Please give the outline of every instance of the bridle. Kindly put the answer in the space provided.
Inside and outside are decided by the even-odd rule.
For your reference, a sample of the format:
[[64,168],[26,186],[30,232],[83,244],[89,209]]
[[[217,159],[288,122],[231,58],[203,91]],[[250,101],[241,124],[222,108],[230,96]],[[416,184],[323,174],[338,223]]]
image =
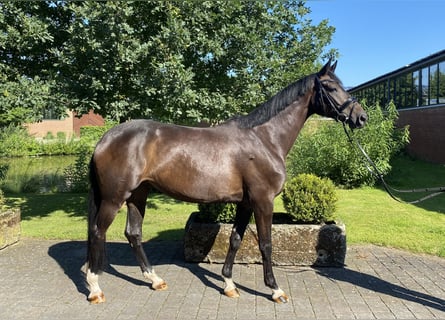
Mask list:
[[354,105],[351,109],[348,114],[344,112],[348,107],[351,103],[357,102],[355,98],[351,96],[345,102],[341,104],[336,101],[327,91],[322,84],[329,82],[338,83],[334,80],[329,79],[323,80],[316,76],[317,87],[317,91],[322,107],[326,110],[328,105],[337,115],[335,119],[340,122],[344,124],[349,120],[352,113],[354,109]]

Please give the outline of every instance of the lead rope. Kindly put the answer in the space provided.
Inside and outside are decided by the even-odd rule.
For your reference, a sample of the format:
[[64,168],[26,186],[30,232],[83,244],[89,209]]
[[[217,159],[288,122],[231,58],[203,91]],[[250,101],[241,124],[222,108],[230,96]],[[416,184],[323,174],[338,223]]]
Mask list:
[[[343,123],[343,127],[346,134],[350,143],[354,146],[354,143],[360,151],[364,157],[362,159],[368,171],[375,177],[380,180],[386,191],[393,199],[401,203],[410,204],[416,204],[439,195],[445,192],[445,187],[428,188],[410,189],[397,189],[392,187],[387,184],[383,177],[382,173],[380,172],[375,164],[366,152],[362,146],[357,140],[352,138],[347,129],[345,123]],[[400,199],[394,195],[394,192],[399,193],[409,193],[432,192],[424,197],[411,201],[405,201]]]

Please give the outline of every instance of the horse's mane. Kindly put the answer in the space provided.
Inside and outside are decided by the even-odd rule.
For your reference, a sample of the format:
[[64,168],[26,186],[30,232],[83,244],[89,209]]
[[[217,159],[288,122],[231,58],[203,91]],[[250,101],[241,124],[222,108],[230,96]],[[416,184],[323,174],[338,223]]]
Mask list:
[[316,74],[312,74],[301,79],[291,84],[282,90],[265,102],[246,115],[242,116],[238,116],[231,119],[227,122],[235,121],[239,128],[252,128],[268,121],[292,104],[297,98],[304,95],[313,88],[314,82],[317,75]]

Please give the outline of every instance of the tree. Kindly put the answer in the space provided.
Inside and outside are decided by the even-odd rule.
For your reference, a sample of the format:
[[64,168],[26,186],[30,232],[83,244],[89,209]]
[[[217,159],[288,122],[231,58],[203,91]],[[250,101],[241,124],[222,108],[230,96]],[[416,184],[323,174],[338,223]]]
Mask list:
[[325,20],[314,26],[309,18],[310,10],[303,1],[207,1],[182,0],[152,1],[67,1],[1,2],[0,7],[0,126],[40,120],[45,110],[51,109],[53,113],[62,116],[68,108],[82,115],[91,109],[105,117],[120,121],[135,118],[153,118],[164,121],[189,124],[204,120],[214,123],[238,113],[247,112],[291,82],[316,70],[319,57],[337,55],[335,50],[325,51],[334,31]]
[[[178,1],[133,2],[123,1],[95,2],[69,2],[60,4],[72,19],[67,30],[69,34],[68,40],[61,46],[52,50],[53,55],[60,58],[57,64],[58,78],[61,89],[69,95],[70,107],[81,114],[93,109],[103,116],[122,121],[133,118],[153,118],[164,121],[188,124],[202,121],[217,122],[237,113],[247,112],[289,83],[314,71],[318,60],[331,40],[334,29],[324,21],[315,26],[307,16],[310,12],[303,1],[235,1]],[[328,55],[335,55],[336,51],[330,51]]]
[[2,2],[0,8],[0,127],[20,124],[27,121],[37,121],[42,119],[45,110],[52,109],[57,114],[61,115],[66,111],[66,107],[59,103],[60,95],[51,90],[55,87],[53,64],[56,59],[50,54],[49,49],[64,41],[61,37],[61,18],[57,19],[59,10],[56,6],[49,6],[44,2]]

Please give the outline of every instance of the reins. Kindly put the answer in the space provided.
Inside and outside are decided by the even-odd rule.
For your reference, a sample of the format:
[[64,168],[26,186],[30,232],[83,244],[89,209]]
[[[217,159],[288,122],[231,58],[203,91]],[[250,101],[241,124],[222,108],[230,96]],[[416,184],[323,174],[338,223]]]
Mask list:
[[[343,127],[346,134],[350,143],[354,146],[354,143],[362,154],[364,158],[362,159],[368,171],[381,182],[385,189],[388,194],[395,200],[401,203],[410,204],[416,204],[439,195],[445,192],[445,187],[422,188],[414,189],[397,189],[390,186],[387,183],[384,179],[382,174],[362,146],[357,140],[352,138],[346,127],[345,121],[343,123]],[[398,198],[394,193],[420,193],[423,192],[429,192],[431,193],[416,200],[410,201],[405,201]]]
[[[326,99],[331,108],[335,111],[337,115],[336,120],[342,123],[346,135],[350,143],[358,148],[363,156],[362,159],[368,171],[381,182],[384,188],[391,198],[401,203],[410,204],[416,204],[439,195],[445,192],[445,187],[422,188],[414,189],[397,189],[392,187],[384,180],[383,175],[358,141],[351,136],[346,127],[346,124],[353,110],[353,107],[348,115],[343,112],[350,104],[356,101],[352,96],[342,104],[337,103],[328,93],[322,83],[332,81],[334,80],[321,80],[317,77],[318,87],[318,94],[321,100],[321,104],[327,106]],[[431,193],[414,201],[404,201],[397,197],[394,193],[420,193],[422,192],[427,192]]]

